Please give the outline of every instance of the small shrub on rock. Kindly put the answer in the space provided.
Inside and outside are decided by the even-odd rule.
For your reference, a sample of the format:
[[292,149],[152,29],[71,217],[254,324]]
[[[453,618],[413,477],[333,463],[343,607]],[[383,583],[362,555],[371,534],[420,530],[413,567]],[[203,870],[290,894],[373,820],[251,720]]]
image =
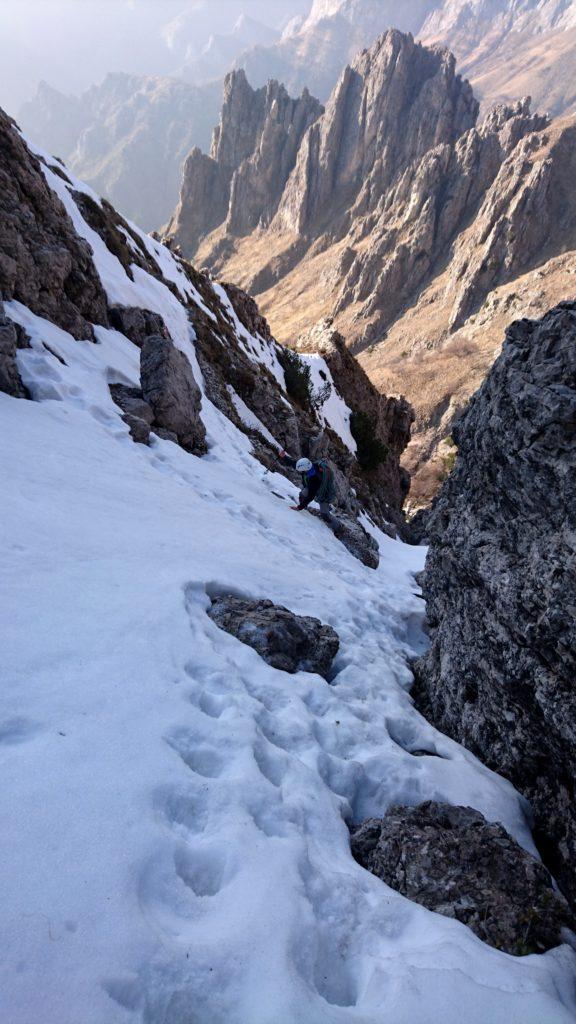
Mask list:
[[284,371],[287,392],[304,410],[312,410],[312,387],[310,366],[294,351],[288,348],[283,348],[279,354],[279,360]]
[[390,448],[376,436],[376,425],[373,417],[363,411],[353,411],[350,420],[350,429],[357,446],[357,459],[361,467],[368,471],[374,470],[388,459]]

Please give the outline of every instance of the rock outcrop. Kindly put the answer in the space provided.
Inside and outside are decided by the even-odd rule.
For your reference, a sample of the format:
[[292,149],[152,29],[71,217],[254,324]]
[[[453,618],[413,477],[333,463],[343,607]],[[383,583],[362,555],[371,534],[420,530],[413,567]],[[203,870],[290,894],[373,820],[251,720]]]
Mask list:
[[111,384],[110,389],[113,400],[123,411],[122,419],[128,426],[133,440],[138,443],[149,444],[150,432],[154,419],[154,413],[149,403],[145,401],[141,389],[121,384]]
[[544,859],[568,898],[576,902],[576,694],[574,683],[576,668],[576,397],[576,303],[564,303],[537,322],[518,321],[509,328],[501,355],[452,432],[458,449],[455,469],[442,489],[426,524],[430,546],[422,582],[431,637],[430,651],[416,664],[416,699],[424,714],[445,732],[462,742],[490,767],[507,777],[532,803],[535,823],[534,836]]
[[310,616],[299,616],[283,606],[275,605],[271,600],[252,600],[231,595],[215,596],[207,613],[219,627],[255,649],[266,662],[275,668],[291,673],[302,671],[316,673],[326,678],[339,648],[339,637],[333,628]]
[[155,423],[161,428],[175,435],[180,445],[189,452],[199,455],[206,453],[206,431],[200,416],[201,404],[201,391],[194,378],[188,358],[176,348],[170,339],[161,335],[150,335],[145,340],[140,352],[140,370],[143,399],[152,408]]
[[377,569],[379,564],[379,549],[378,544],[357,519],[339,509],[333,516],[330,528],[338,540],[360,561],[369,568]]
[[19,374],[16,357],[18,342],[16,326],[4,313],[3,304],[0,300],[0,391],[17,398],[25,397],[26,393]]
[[402,506],[411,486],[409,476],[400,464],[400,457],[409,443],[414,415],[413,409],[409,402],[401,396],[389,397],[376,390],[374,386],[347,346],[344,338],[334,327],[332,318],[326,318],[305,334],[300,336],[293,347],[299,352],[317,352],[324,358],[338,392],[352,411],[362,410],[363,415],[370,424],[374,438],[381,441],[388,453],[387,457],[376,465],[371,465],[368,471],[372,479],[380,481],[389,493],[395,495],[394,505]]
[[368,819],[352,831],[352,852],[357,861],[395,890],[429,909],[464,923],[487,943],[510,954],[521,955],[544,951],[563,943],[562,930],[576,923],[565,901],[555,893],[549,873],[543,865],[518,845],[500,824],[487,821],[477,810],[429,801],[416,807],[394,807],[381,819]]
[[226,75],[220,124],[214,130],[210,157],[195,148],[188,157],[184,169],[180,201],[166,233],[187,257],[193,255],[201,238],[224,222],[226,231],[233,236],[244,236],[260,225],[267,225],[274,216],[285,184],[294,165],[301,141],[307,128],[319,117],[323,108],[304,88],[300,99],[291,99],[284,87],[274,80],[259,90],[252,89],[243,71],[236,71]]
[[0,296],[4,301],[16,299],[38,314],[56,323],[77,338],[93,337],[91,323],[107,324],[107,303],[102,285],[93,265],[90,246],[75,233],[73,225],[60,200],[48,186],[38,159],[32,155],[16,129],[13,121],[0,110]]
[[[312,459],[327,458],[335,473],[337,488],[336,508],[356,517],[361,508],[366,509],[378,525],[386,530],[391,523],[401,533],[405,525],[401,511],[409,486],[409,479],[399,466],[400,455],[408,442],[413,414],[410,405],[401,398],[388,398],[377,391],[348,350],[332,339],[330,329],[314,339],[328,371],[333,371],[337,391],[344,387],[343,397],[353,410],[366,411],[372,434],[386,454],[385,461],[376,468],[365,468],[329,425],[320,423],[314,410],[303,406],[279,389],[275,378],[254,361],[252,349],[239,345],[232,320],[216,307],[218,337],[225,340],[225,344],[215,343],[214,323],[207,317],[195,317],[196,352],[204,379],[206,393],[212,402],[251,436],[255,449],[266,466],[285,473],[299,487],[300,476],[284,467],[277,457],[277,450],[266,442],[257,427],[244,424],[234,404],[234,395],[244,403],[281,447],[291,453],[303,454]],[[251,344],[266,352],[268,343],[274,345],[269,326],[252,299],[235,286],[225,284],[223,288],[241,325],[251,334]],[[366,536],[365,542],[358,547],[374,562],[371,538]],[[308,341],[305,348],[313,351],[314,341]]]
[[382,196],[407,168],[434,147],[452,143],[476,121],[478,107],[470,86],[455,73],[455,58],[447,51],[432,51],[416,43],[411,36],[390,29],[345,69],[327,105],[325,114],[306,134],[293,172],[284,191],[274,225],[277,229],[317,236],[323,229],[340,235],[348,228],[351,217],[374,212]]

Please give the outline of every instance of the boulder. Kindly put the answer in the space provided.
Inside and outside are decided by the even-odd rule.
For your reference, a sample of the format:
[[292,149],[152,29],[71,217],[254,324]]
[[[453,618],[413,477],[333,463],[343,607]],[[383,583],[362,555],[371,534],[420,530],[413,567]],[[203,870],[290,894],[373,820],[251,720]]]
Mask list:
[[208,614],[219,627],[255,649],[267,663],[276,668],[291,673],[302,671],[317,673],[326,679],[339,646],[339,637],[333,628],[312,617],[297,615],[285,607],[276,605],[271,600],[254,600],[227,595],[214,598]]
[[110,324],[131,340],[140,349],[148,335],[168,334],[162,316],[155,312],[137,307],[112,306],[109,310]]
[[128,386],[121,384],[110,384],[110,391],[114,401],[126,414],[143,420],[150,425],[152,424],[154,417],[153,411],[149,403],[145,401],[141,390],[137,388]]
[[562,943],[562,927],[573,928],[575,923],[567,904],[555,891],[548,870],[516,842],[500,824],[488,821],[475,809],[428,801],[416,807],[393,807],[383,819],[367,819],[352,832],[352,852],[356,860],[392,888],[425,907],[466,924],[485,942],[508,953],[519,955],[544,951]]
[[175,434],[180,445],[189,452],[199,455],[206,453],[205,428],[200,417],[201,401],[201,392],[194,378],[191,366],[186,356],[166,337],[159,335],[146,336],[142,346],[140,362],[142,391],[144,399],[152,407],[155,424]]
[[16,358],[17,345],[18,339],[16,326],[4,313],[3,304],[0,300],[0,391],[17,398],[26,397],[26,392],[20,378]]

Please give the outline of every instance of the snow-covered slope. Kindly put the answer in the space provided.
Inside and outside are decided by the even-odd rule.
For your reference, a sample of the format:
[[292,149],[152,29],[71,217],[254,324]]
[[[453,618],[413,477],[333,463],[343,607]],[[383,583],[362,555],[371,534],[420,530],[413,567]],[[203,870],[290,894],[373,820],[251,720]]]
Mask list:
[[[109,393],[109,383],[139,384],[139,351],[123,333],[97,323],[94,341],[78,340],[11,297],[4,311],[27,332],[30,347],[18,351],[18,370],[34,402],[0,394],[0,469],[5,488],[0,562],[3,582],[3,683],[0,695],[1,814],[3,839],[0,1019],[20,1024],[392,1024],[567,1024],[574,1019],[574,955],[568,947],[518,959],[488,947],[462,925],[414,905],[362,869],[351,857],[346,821],[382,814],[392,803],[437,799],[476,807],[532,849],[523,803],[513,789],[425,722],[412,706],[407,658],[423,649],[422,604],[414,578],[425,552],[386,537],[366,519],[381,547],[381,567],[375,572],[357,562],[317,519],[290,511],[296,488],[283,476],[265,470],[248,436],[204,394],[202,405],[210,452],[199,459],[171,442],[153,437],[150,447],[133,443]],[[253,650],[220,631],[206,614],[210,596],[223,590],[270,599],[331,624],[342,638],[332,683],[305,672],[291,676],[267,666]],[[91,232],[73,197],[82,186],[44,169],[89,245],[110,304],[121,301],[159,312],[201,381],[197,356],[203,303],[176,260],[149,240],[169,286],[134,264],[132,280]],[[224,316],[214,293],[211,316]]]

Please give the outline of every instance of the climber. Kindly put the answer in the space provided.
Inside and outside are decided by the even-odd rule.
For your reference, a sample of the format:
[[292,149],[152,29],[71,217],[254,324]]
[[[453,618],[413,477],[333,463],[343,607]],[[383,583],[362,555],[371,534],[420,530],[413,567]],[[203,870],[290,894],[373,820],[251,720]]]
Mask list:
[[295,460],[282,450],[278,455],[282,463],[296,469],[302,475],[302,488],[300,492],[298,504],[290,507],[297,511],[303,511],[313,500],[319,504],[321,517],[328,525],[333,525],[335,521],[330,511],[330,503],[334,500],[336,493],[334,474],[327,461],[323,459],[313,462],[305,457]]

